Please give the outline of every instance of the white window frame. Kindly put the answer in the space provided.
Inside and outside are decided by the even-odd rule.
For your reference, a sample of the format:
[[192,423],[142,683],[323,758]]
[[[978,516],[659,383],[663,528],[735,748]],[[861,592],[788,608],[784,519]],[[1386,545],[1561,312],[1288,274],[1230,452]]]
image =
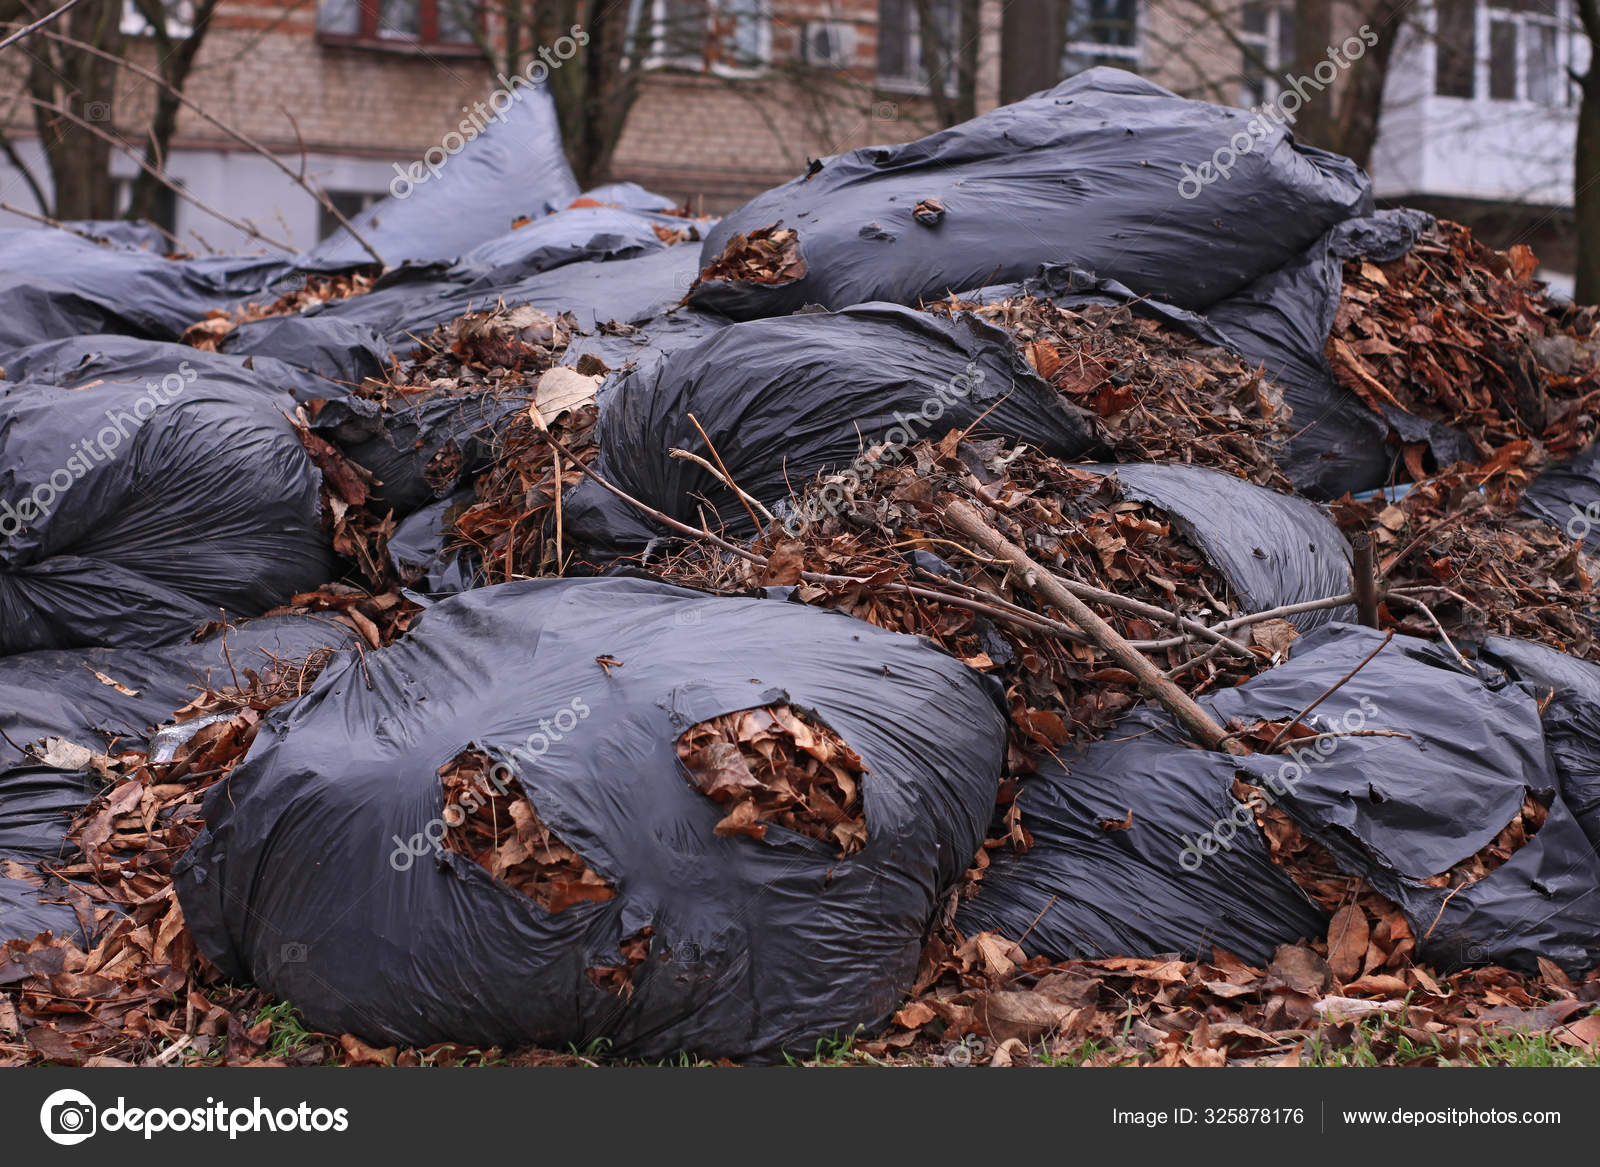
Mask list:
[[[704,58],[700,55],[673,55],[668,52],[666,42],[667,0],[643,0],[643,14],[648,23],[648,35],[644,37],[643,69],[679,68],[704,72]],[[768,71],[772,61],[772,16],[770,0],[757,0],[758,40],[757,63],[753,65],[731,64],[718,61],[711,68],[714,75],[730,77],[757,77]],[[706,0],[708,23],[729,0]]]
[[[163,7],[167,13],[166,33],[175,40],[186,39],[193,32],[194,0],[163,0]],[[155,31],[150,25],[134,0],[123,0],[120,30],[125,36],[142,37],[155,35]]]
[[[923,78],[924,68],[922,58],[923,50],[920,23],[920,7],[912,0],[908,3],[907,52],[908,72],[904,75],[891,75],[878,72],[876,61],[872,63],[874,71],[874,84],[877,89],[887,92],[914,94],[929,94],[931,85]],[[946,95],[954,95],[957,83],[957,70],[951,67],[945,77]],[[956,39],[960,41],[959,16],[959,4],[953,8],[958,24]],[[879,36],[883,27],[879,24]]]
[[[1145,6],[1142,0],[1135,0],[1133,16],[1133,42],[1131,46],[1092,41],[1065,41],[1062,52],[1063,58],[1070,54],[1093,57],[1117,57],[1128,61],[1132,71],[1139,72],[1141,63],[1144,38],[1144,28]],[[1070,0],[1067,7],[1070,13]]]
[[1262,33],[1251,32],[1243,28],[1241,7],[1240,26],[1236,34],[1240,42],[1252,49],[1263,63],[1262,94],[1258,99],[1251,93],[1245,81],[1241,79],[1238,94],[1238,104],[1244,108],[1253,108],[1260,104],[1269,104],[1275,101],[1283,90],[1282,73],[1292,66],[1292,61],[1283,60],[1280,51],[1282,42],[1281,33],[1285,20],[1293,18],[1292,0],[1257,0],[1266,11],[1266,30]]
[[[1475,0],[1475,50],[1472,98],[1456,97],[1434,93],[1434,98],[1495,106],[1559,110],[1576,108],[1576,88],[1567,72],[1573,65],[1576,33],[1571,0],[1559,0],[1560,12],[1553,16],[1538,12],[1527,12],[1501,6],[1494,0]],[[1535,40],[1532,30],[1536,26],[1555,30],[1556,68],[1562,99],[1552,104],[1533,100],[1529,83],[1529,59]],[[1492,57],[1492,32],[1495,24],[1511,24],[1516,30],[1514,58],[1515,77],[1512,98],[1491,97]],[[1428,12],[1428,29],[1435,48],[1430,66],[1436,73],[1438,66],[1437,34],[1438,10],[1430,4]]]

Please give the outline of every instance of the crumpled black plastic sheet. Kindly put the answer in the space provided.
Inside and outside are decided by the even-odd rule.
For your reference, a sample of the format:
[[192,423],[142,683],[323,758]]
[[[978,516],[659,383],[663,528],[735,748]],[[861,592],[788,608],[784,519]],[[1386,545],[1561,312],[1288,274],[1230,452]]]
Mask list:
[[199,361],[128,381],[110,379],[71,389],[29,382],[0,385],[0,653],[97,645],[144,647],[183,640],[212,618],[253,616],[328,579],[334,562],[328,536],[321,526],[320,476],[286,416],[293,399],[234,378],[211,377]]
[[876,299],[911,304],[986,285],[1024,279],[1045,262],[1071,265],[1188,309],[1203,309],[1289,261],[1337,222],[1372,211],[1370,181],[1346,158],[1296,144],[1287,131],[1270,123],[1223,181],[1187,187],[1185,169],[1207,163],[1253,120],[1249,112],[1181,98],[1127,71],[1095,67],[1035,96],[907,144],[862,149],[825,159],[811,172],[758,196],[724,219],[708,236],[701,264],[714,262],[733,235],[780,224],[797,232],[806,273],[781,285],[710,280],[695,288],[692,303],[741,319],[782,314],[814,302],[833,309]]
[[[54,737],[101,754],[148,746],[147,730],[164,722],[196,695],[196,687],[228,685],[247,670],[265,670],[274,659],[300,660],[323,648],[348,648],[354,633],[329,621],[305,617],[271,617],[224,630],[199,643],[152,650],[127,649],[45,650],[0,658],[0,836],[0,860],[72,862],[77,852],[63,839],[67,826],[100,789],[93,772],[52,768],[20,751]],[[0,942],[48,930],[60,935],[80,935],[78,919],[67,903],[41,902],[40,886],[26,880],[0,877]],[[46,891],[43,900],[62,899]]]
[[[380,1043],[580,1046],[604,1037],[616,1055],[651,1058],[686,1050],[705,1056],[772,1056],[885,1020],[913,982],[924,930],[942,893],[969,864],[992,813],[1007,735],[992,683],[922,640],[885,632],[841,615],[775,600],[716,598],[642,579],[610,578],[516,583],[471,591],[435,604],[399,643],[325,672],[308,697],[268,718],[249,757],[203,803],[207,826],[178,865],[177,891],[198,945],[230,976],[245,977],[297,1007],[311,1027]],[[691,786],[674,752],[674,740],[698,721],[775,701],[790,701],[829,724],[863,759],[867,847],[841,860],[835,846],[772,826],[763,840],[713,834],[724,810]],[[444,830],[440,768],[472,744],[497,754],[523,749],[517,772],[540,818],[619,894],[553,914],[433,842]],[[626,996],[595,986],[584,970],[621,964],[620,943],[650,927],[649,952]]]
[[[914,444],[976,423],[975,434],[1016,436],[1052,454],[1070,458],[1102,448],[1093,416],[1063,401],[1017,353],[1003,331],[967,313],[946,319],[891,304],[866,304],[835,313],[806,313],[728,326],[698,345],[676,350],[602,386],[596,472],[625,491],[677,520],[697,523],[699,509],[735,534],[753,534],[748,515],[734,495],[703,467],[668,454],[675,447],[711,457],[688,415],[697,418],[739,487],[775,509],[822,470],[843,468],[874,443]],[[631,507],[587,479],[568,494],[564,507],[567,529],[602,553],[639,550],[660,533]]]
[[[416,170],[423,158],[400,165],[390,184],[391,194],[350,221],[390,268],[405,262],[450,261],[511,229],[516,218],[542,216],[567,205],[580,193],[565,157],[554,103],[546,86],[519,86],[520,99],[505,111],[503,121],[492,121],[454,156],[438,152],[436,173]],[[373,264],[373,257],[342,226],[297,263],[300,270],[333,271]],[[405,182],[419,173],[424,180]]]
[[[1040,844],[1025,855],[1000,853],[957,925],[1022,936],[1026,950],[1060,959],[1108,955],[1205,954],[1210,945],[1259,961],[1278,943],[1318,937],[1320,915],[1279,871],[1268,868],[1261,833],[1228,790],[1235,771],[1277,800],[1301,828],[1403,909],[1423,959],[1447,971],[1468,963],[1495,963],[1533,972],[1541,955],[1576,973],[1600,960],[1600,859],[1568,807],[1535,696],[1491,669],[1487,680],[1459,669],[1437,644],[1400,636],[1316,708],[1305,724],[1337,736],[1282,754],[1230,758],[1186,745],[1168,714],[1138,710],[1066,767],[1046,766],[1022,785],[1023,822]],[[1382,643],[1376,630],[1331,623],[1296,640],[1290,662],[1202,700],[1219,720],[1292,719]],[[1477,882],[1454,892],[1422,883],[1474,854],[1511,822],[1529,791],[1550,803],[1546,823],[1509,861]],[[1126,830],[1105,830],[1101,822],[1119,823],[1132,810]],[[1407,736],[1347,736],[1376,729]]]
[[1390,480],[1398,452],[1386,441],[1391,424],[1409,440],[1430,441],[1442,465],[1465,455],[1464,435],[1393,408],[1381,418],[1335,380],[1324,351],[1340,301],[1343,260],[1359,256],[1385,263],[1407,253],[1432,220],[1422,212],[1398,209],[1340,223],[1295,259],[1205,311],[1206,320],[1226,338],[1227,347],[1251,361],[1263,364],[1267,375],[1280,385],[1293,412],[1294,435],[1279,461],[1298,489],[1312,498],[1331,498],[1380,486]]
[[[1316,505],[1294,496],[1281,494],[1221,472],[1194,466],[1154,464],[1124,464],[1089,468],[1115,473],[1125,498],[1149,502],[1166,512],[1180,532],[1220,571],[1247,610],[1253,612],[1346,594],[1351,586],[1350,545],[1331,519]],[[1285,617],[1302,630],[1355,616],[1353,605],[1309,611]]]

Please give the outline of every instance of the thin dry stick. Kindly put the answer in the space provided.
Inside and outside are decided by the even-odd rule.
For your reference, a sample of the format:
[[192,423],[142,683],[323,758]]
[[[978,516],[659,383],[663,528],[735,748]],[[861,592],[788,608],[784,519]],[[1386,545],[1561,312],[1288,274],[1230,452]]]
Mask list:
[[64,4],[33,23],[23,27],[0,43],[0,51],[60,17],[78,4],[82,0],[68,0]]
[[1251,624],[1291,615],[1349,605],[1356,601],[1352,592],[1343,595],[1308,601],[1303,601],[1224,620],[1211,627],[1217,631],[1228,631]]
[[1358,664],[1308,705],[1291,721],[1279,729],[1272,739],[1268,742],[1265,752],[1271,752],[1287,732],[1302,721],[1313,710],[1350,680],[1392,640],[1395,634],[1392,628],[1385,636],[1382,642]]
[[978,542],[985,551],[1010,561],[1024,573],[1024,583],[1045,600],[1061,609],[1080,629],[1137,678],[1141,691],[1162,705],[1207,747],[1241,755],[1249,752],[1246,747],[1230,738],[1215,720],[1058,579],[990,525],[969,503],[957,500],[946,506],[945,516],[959,531]]
[[1472,672],[1472,665],[1457,648],[1430,607],[1415,596],[1395,594],[1390,597],[1420,610],[1427,618],[1438,632],[1443,643],[1462,666]]
[[762,529],[762,524],[747,500],[745,492],[737,486],[713,443],[695,416],[691,413],[686,415],[701,436],[722,472],[722,479],[734,492],[746,509],[753,524],[758,532]]
[[382,265],[386,262],[365,237],[360,234],[327,194],[281,161],[276,155],[243,133],[220,121],[159,75],[134,61],[112,54],[80,40],[52,31],[44,31],[43,36],[115,63],[121,68],[127,69],[161,87],[182,105],[210,124],[270,162],[315,198],[321,207],[329,212],[378,264]]
[[749,509],[752,505],[760,510],[761,514],[770,522],[775,520],[775,516],[757,499],[743,491],[717,468],[704,458],[689,451],[674,447],[668,450],[670,458],[690,461],[700,466],[731,490],[736,493]]

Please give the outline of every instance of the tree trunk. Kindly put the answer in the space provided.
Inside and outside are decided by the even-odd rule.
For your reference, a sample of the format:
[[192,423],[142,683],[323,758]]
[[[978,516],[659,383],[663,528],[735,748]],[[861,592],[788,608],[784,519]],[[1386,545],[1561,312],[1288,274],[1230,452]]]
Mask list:
[[[54,186],[52,216],[57,219],[107,219],[115,215],[115,189],[110,176],[111,144],[70,119],[35,105],[35,125]],[[28,85],[31,96],[61,107],[104,132],[111,132],[117,69],[115,63],[41,39],[33,44]],[[62,18],[67,35],[120,55],[122,48],[120,0],[86,0]]]
[[[1577,237],[1577,266],[1574,299],[1579,304],[1600,304],[1600,60],[1593,60],[1583,81],[1576,146],[1574,207]],[[1591,47],[1592,56],[1600,57],[1600,42]]]
[[1001,33],[1000,102],[1008,104],[1022,99],[1037,91],[1051,87],[1061,80],[1061,57],[1064,47],[1066,14],[1062,0],[1011,0],[1003,10]]
[[1378,135],[1386,80],[1393,54],[1415,0],[1370,0],[1364,12],[1365,22],[1378,38],[1349,69],[1339,101],[1335,141],[1331,146],[1365,169],[1370,168],[1371,157]]
[[[203,42],[218,0],[202,0],[196,5],[190,35],[175,44],[163,29],[157,36],[158,59],[156,70],[172,88],[159,90],[145,150],[145,162],[156,171],[164,172],[168,164],[171,141],[176,129],[181,104],[179,98]],[[135,179],[125,217],[133,220],[154,219],[157,202],[168,190],[149,171],[141,170]],[[159,5],[150,6],[152,15],[160,13]]]

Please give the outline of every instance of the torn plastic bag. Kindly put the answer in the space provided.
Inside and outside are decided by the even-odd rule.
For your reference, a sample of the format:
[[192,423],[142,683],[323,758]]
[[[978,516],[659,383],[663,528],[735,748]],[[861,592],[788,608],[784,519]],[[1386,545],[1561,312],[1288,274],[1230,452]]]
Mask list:
[[6,354],[4,370],[9,381],[42,382],[71,389],[99,380],[149,387],[186,362],[202,374],[209,384],[226,383],[264,391],[267,395],[290,394],[299,402],[341,395],[345,387],[267,355],[236,356],[196,349],[188,345],[116,335],[91,335],[45,342]]
[[457,392],[442,389],[393,400],[386,409],[373,400],[353,396],[329,402],[318,411],[313,427],[318,434],[338,442],[347,458],[375,476],[371,498],[404,517],[451,492],[464,480],[484,471],[492,464],[500,426],[528,406],[525,394],[514,392],[508,395],[479,391]]
[[174,245],[169,236],[148,220],[109,219],[105,220],[69,220],[61,222],[60,227],[69,233],[90,236],[94,242],[126,250],[145,250],[159,255],[174,251]]
[[1069,265],[1044,263],[1034,274],[1019,282],[989,286],[957,294],[960,300],[983,305],[1023,296],[1049,301],[1061,308],[1077,310],[1090,306],[1126,307],[1135,314],[1183,331],[1206,343],[1226,349],[1229,340],[1201,314],[1181,308],[1152,297],[1138,295],[1125,285],[1115,280],[1100,278]]
[[290,398],[207,377],[194,365],[180,363],[151,387],[109,380],[73,389],[33,383],[0,383],[0,633],[0,654],[46,648],[158,645],[184,639],[210,619],[255,615],[328,579],[334,562],[328,536],[322,528],[318,473],[284,412]]
[[[510,229],[516,218],[542,216],[567,205],[580,193],[565,157],[554,103],[547,87],[519,84],[513,91],[518,98],[509,109],[470,137],[459,152],[449,156],[441,146],[431,148],[443,161],[396,164],[389,196],[350,220],[353,226],[380,254],[385,265],[393,267],[405,262],[450,261]],[[302,271],[333,271],[372,264],[375,260],[342,226],[300,261]]]
[[1533,642],[1491,636],[1479,650],[1479,659],[1504,670],[1511,677],[1552,700],[1544,707],[1543,722],[1547,744],[1556,767],[1562,796],[1591,843],[1600,850],[1600,666]]
[[403,585],[433,596],[453,594],[477,586],[479,571],[471,556],[455,551],[446,551],[446,544],[454,512],[458,513],[475,500],[475,491],[464,489],[421,508],[398,524],[387,543],[387,552],[396,576]]
[[218,257],[210,262],[166,259],[149,252],[100,245],[76,235],[52,228],[0,231],[0,351],[46,340],[92,333],[120,333],[160,340],[177,340],[186,328],[212,310],[228,308],[269,272],[282,273],[282,265],[262,269],[259,257]]
[[1522,512],[1545,520],[1563,532],[1569,540],[1583,540],[1590,553],[1600,553],[1600,443],[1592,445],[1565,463],[1542,471],[1524,491],[1520,506]]
[[[817,312],[731,325],[697,346],[677,350],[603,386],[600,397],[598,473],[626,492],[674,518],[697,523],[699,510],[737,536],[754,534],[746,508],[708,470],[668,453],[674,447],[710,456],[689,415],[699,421],[737,486],[774,509],[821,471],[847,465],[864,445],[892,441],[909,444],[976,423],[978,433],[1014,436],[1059,457],[1075,457],[1100,447],[1093,416],[1062,400],[1018,354],[1002,330],[966,313],[942,318],[892,304],[868,304],[833,313]],[[638,550],[660,533],[632,508],[586,478],[563,503],[568,530],[600,553]]]
[[[394,356],[387,342],[366,324],[322,316],[288,315],[245,322],[224,336],[219,346],[222,352],[250,360],[259,367],[262,361],[272,360],[323,380],[323,391],[315,396],[327,398],[337,397],[368,378],[383,379]],[[307,399],[297,392],[297,400]]]
[[398,284],[382,293],[371,292],[326,305],[306,315],[307,319],[333,319],[365,325],[386,338],[398,353],[412,352],[429,331],[468,312],[488,310],[500,302],[513,307],[528,304],[552,314],[571,313],[580,331],[591,332],[606,323],[637,324],[660,315],[681,302],[695,277],[699,251],[693,244],[679,244],[633,258],[576,262],[496,287],[466,288],[448,281],[427,281]]
[[1295,433],[1279,462],[1301,492],[1315,498],[1331,498],[1380,486],[1389,481],[1399,452],[1387,441],[1391,425],[1407,440],[1429,441],[1441,466],[1472,453],[1464,435],[1392,407],[1381,417],[1336,381],[1324,352],[1341,297],[1343,260],[1360,256],[1385,263],[1407,253],[1432,220],[1421,212],[1400,209],[1342,223],[1292,261],[1205,312],[1207,320],[1227,338],[1227,346],[1249,360],[1263,364],[1267,375],[1282,386],[1292,411]]
[[[59,765],[49,765],[49,738],[100,754],[147,746],[147,729],[163,722],[195,696],[195,687],[225,685],[248,670],[263,670],[275,659],[298,661],[321,649],[342,649],[353,643],[353,633],[327,620],[291,616],[260,619],[220,632],[200,643],[153,650],[131,649],[46,650],[0,658],[0,834],[0,861],[70,860],[76,851],[63,838],[68,825],[100,788],[93,772],[69,768],[65,750]],[[38,886],[27,880],[0,880],[0,942],[15,937],[30,938],[41,930],[78,929],[72,910],[38,903]],[[38,755],[24,755],[17,747],[33,748]]]
[[[835,308],[876,299],[911,304],[971,288],[1023,279],[1045,262],[1072,265],[1188,309],[1202,309],[1288,262],[1337,222],[1372,211],[1370,181],[1349,159],[1296,144],[1286,130],[1248,112],[1185,99],[1123,69],[1091,68],[1044,92],[908,144],[866,148],[825,159],[806,175],[758,196],[722,220],[708,235],[701,264],[716,263],[732,238],[775,225],[798,232],[799,270],[777,284],[713,279],[697,285],[691,302],[742,319],[783,314],[812,302]],[[1203,185],[1191,173],[1254,123],[1260,127],[1251,151],[1240,154],[1227,180]]]
[[[1152,503],[1171,516],[1178,531],[1218,569],[1248,611],[1254,612],[1348,593],[1351,587],[1350,545],[1331,519],[1313,504],[1210,469],[1184,465],[1126,464],[1085,468],[1116,475],[1125,498]],[[1354,606],[1297,613],[1286,618],[1303,631],[1333,620],[1354,619]]]
[[[913,982],[925,928],[942,895],[971,861],[993,808],[1007,735],[989,682],[928,644],[825,611],[775,600],[718,598],[642,579],[608,578],[519,582],[466,592],[433,605],[399,643],[324,672],[308,696],[269,717],[246,760],[206,796],[203,830],[178,865],[174,883],[197,945],[225,971],[294,1004],[311,1027],[380,1043],[567,1046],[603,1039],[617,1056],[772,1056],[885,1020]],[[725,810],[691,785],[673,746],[691,726],[724,713],[786,701],[832,728],[863,760],[866,846],[841,860],[836,845],[770,825],[762,839],[714,833]],[[552,912],[461,855],[431,845],[445,825],[440,769],[471,745],[511,760],[537,816],[617,893]],[[648,930],[648,952],[632,972],[632,993],[599,986],[585,972],[621,965],[620,945]]]
[[1048,760],[1021,784],[1018,804],[1034,845],[1023,855],[1005,847],[994,853],[975,897],[961,907],[955,924],[965,935],[988,929],[1020,941],[1027,953],[1062,960],[1175,953],[1185,959],[1210,959],[1213,947],[1263,965],[1277,945],[1326,933],[1326,917],[1272,861],[1255,825],[1231,838],[1229,846],[1192,869],[1183,862],[1187,847],[1221,821],[1230,821],[1239,804],[1230,793],[1234,770],[1229,757],[1185,746],[1164,713],[1143,708],[1119,722],[1114,732],[1063,764]]
[[[1281,805],[1304,831],[1330,851],[1344,869],[1360,875],[1404,910],[1422,958],[1446,971],[1464,964],[1490,962],[1532,972],[1540,955],[1576,973],[1600,961],[1600,860],[1562,795],[1535,697],[1526,689],[1492,676],[1489,683],[1459,668],[1440,645],[1398,636],[1344,684],[1323,698],[1305,724],[1336,735],[1299,748],[1295,756],[1255,754],[1233,760],[1254,785],[1281,797]],[[1290,662],[1204,700],[1221,720],[1290,720],[1380,646],[1377,630],[1332,623],[1297,640]],[[1507,862],[1476,882],[1454,889],[1425,883],[1474,855],[1513,822],[1530,792],[1549,806],[1545,823]],[[1401,736],[1347,736],[1353,730],[1391,730]]]

